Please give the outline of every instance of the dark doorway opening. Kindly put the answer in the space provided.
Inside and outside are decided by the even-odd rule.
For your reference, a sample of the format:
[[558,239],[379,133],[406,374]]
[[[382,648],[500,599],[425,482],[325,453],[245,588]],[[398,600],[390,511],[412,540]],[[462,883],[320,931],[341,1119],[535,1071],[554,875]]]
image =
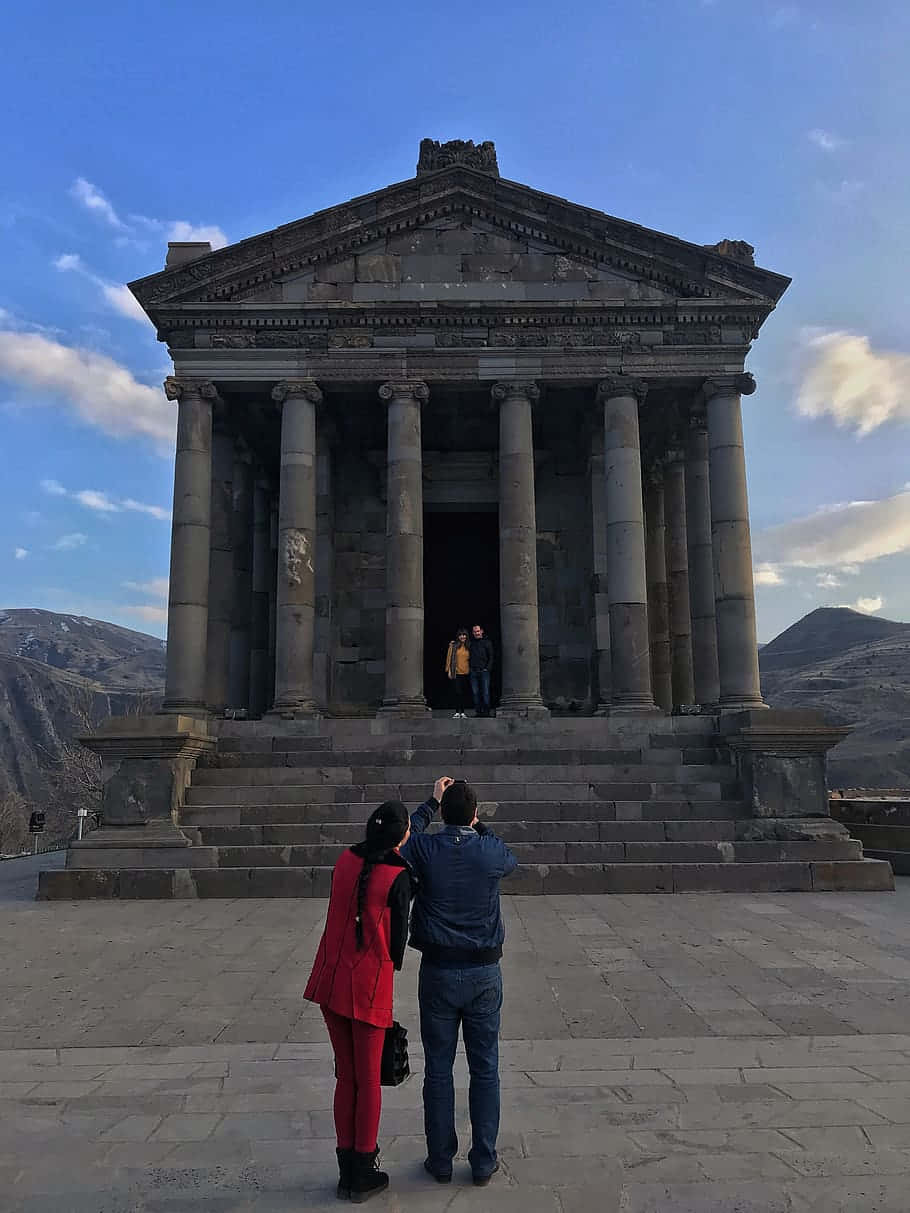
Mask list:
[[491,691],[494,707],[498,700],[500,688],[499,553],[498,510],[464,512],[434,509],[426,511],[424,517],[425,695],[430,708],[455,710],[455,689],[445,673],[445,658],[448,644],[460,626],[470,629],[476,622],[483,626],[494,646],[495,660]]

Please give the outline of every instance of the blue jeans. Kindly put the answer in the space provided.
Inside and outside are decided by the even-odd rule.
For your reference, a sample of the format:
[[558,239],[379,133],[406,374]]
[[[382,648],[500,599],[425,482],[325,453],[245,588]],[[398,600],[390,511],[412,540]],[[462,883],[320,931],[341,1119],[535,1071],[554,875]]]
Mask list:
[[419,977],[420,1026],[425,1058],[425,1073],[423,1089],[425,1131],[429,1165],[435,1174],[450,1175],[458,1144],[455,1126],[455,1098],[453,1067],[461,1025],[470,1074],[469,1107],[473,1142],[468,1157],[474,1176],[489,1176],[497,1164],[496,1144],[500,1115],[500,1094],[498,1046],[502,995],[502,976],[499,964],[451,969],[435,967],[423,961]]
[[482,712],[489,713],[491,706],[490,688],[491,682],[489,670],[470,672],[470,681],[475,710],[478,714]]

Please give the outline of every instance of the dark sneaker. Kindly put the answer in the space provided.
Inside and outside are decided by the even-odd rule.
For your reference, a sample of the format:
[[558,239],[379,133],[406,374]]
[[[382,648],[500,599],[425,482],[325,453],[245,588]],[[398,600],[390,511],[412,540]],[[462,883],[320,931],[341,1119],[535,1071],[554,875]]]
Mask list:
[[498,1172],[500,1168],[498,1160],[492,1171],[484,1175],[473,1174],[473,1182],[475,1186],[480,1186],[480,1187],[488,1185],[494,1174]]
[[423,1164],[425,1170],[437,1183],[444,1184],[450,1183],[452,1178],[452,1172],[444,1173],[439,1173],[434,1170],[431,1165],[429,1159],[426,1159]]

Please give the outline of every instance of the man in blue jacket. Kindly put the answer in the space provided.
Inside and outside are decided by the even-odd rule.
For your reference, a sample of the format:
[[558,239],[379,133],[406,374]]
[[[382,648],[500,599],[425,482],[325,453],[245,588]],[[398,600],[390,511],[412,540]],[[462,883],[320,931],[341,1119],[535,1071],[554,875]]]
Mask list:
[[[484,1186],[499,1168],[496,1146],[500,1114],[498,1047],[502,993],[500,961],[505,934],[500,905],[500,880],[515,870],[518,861],[504,843],[478,820],[476,795],[468,783],[444,777],[436,782],[433,796],[411,815],[411,838],[401,851],[417,876],[417,891],[412,913],[410,945],[422,953],[419,981],[420,1027],[425,1056],[424,1113],[428,1155],[424,1167],[440,1183],[450,1182],[457,1148],[453,1067],[461,1026],[470,1074],[469,1103],[473,1145],[468,1155],[475,1185]],[[434,834],[424,832],[439,808],[445,828]]]

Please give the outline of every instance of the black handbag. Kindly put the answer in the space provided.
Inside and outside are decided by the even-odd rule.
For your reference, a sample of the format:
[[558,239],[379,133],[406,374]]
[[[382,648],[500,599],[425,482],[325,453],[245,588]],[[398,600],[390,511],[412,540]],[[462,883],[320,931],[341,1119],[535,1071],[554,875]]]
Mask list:
[[407,1041],[408,1031],[397,1022],[393,1022],[392,1026],[386,1029],[381,1061],[381,1072],[380,1077],[381,1085],[394,1087],[403,1084],[410,1075]]

